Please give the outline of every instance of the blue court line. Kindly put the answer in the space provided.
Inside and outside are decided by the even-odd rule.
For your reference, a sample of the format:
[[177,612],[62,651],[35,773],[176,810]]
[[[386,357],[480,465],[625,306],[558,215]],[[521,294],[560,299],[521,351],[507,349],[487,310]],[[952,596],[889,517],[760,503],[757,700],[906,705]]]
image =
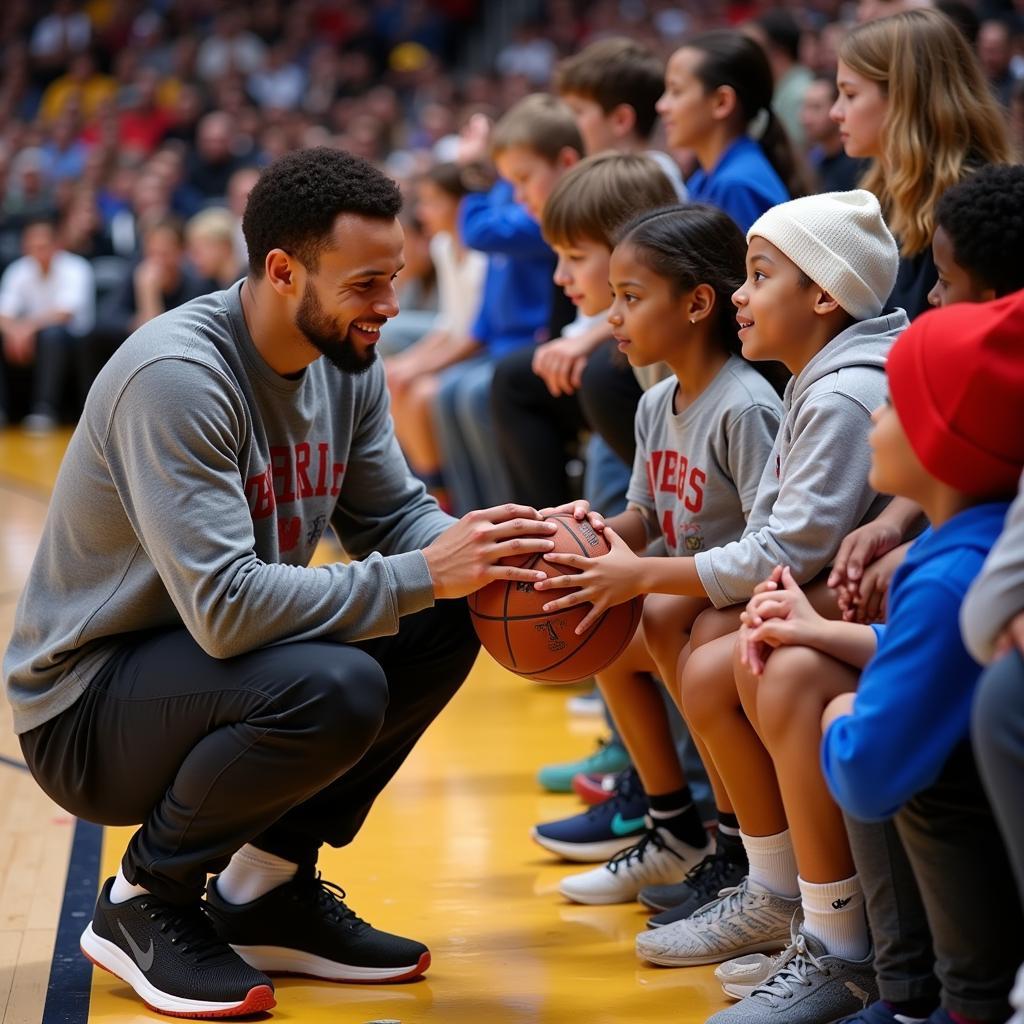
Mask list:
[[97,895],[103,827],[77,819],[74,833],[64,895],[59,921],[45,1004],[41,1024],[88,1024],[92,974],[92,965],[79,950],[79,938],[92,915]]
[[0,754],[0,764],[19,769],[24,771],[28,771],[27,765],[23,762],[13,758]]

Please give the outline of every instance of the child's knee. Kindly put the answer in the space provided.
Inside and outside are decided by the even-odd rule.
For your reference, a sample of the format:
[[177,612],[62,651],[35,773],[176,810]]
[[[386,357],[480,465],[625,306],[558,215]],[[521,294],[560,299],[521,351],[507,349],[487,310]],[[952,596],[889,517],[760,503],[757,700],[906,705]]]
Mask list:
[[692,651],[702,647],[725,635],[736,631],[740,624],[739,617],[742,610],[741,606],[733,606],[724,609],[706,608],[695,619],[690,634],[690,644]]
[[739,697],[732,669],[732,653],[735,640],[731,643],[724,637],[720,637],[718,643],[710,644],[691,652],[679,682],[681,706],[685,717],[692,729],[702,734],[708,731],[723,714],[734,713],[739,706]]
[[820,735],[820,720],[826,701],[816,683],[821,674],[824,655],[806,646],[778,647],[768,658],[763,675],[759,679],[756,692],[756,702],[758,722],[766,743],[780,741],[795,730],[813,735],[815,743]]

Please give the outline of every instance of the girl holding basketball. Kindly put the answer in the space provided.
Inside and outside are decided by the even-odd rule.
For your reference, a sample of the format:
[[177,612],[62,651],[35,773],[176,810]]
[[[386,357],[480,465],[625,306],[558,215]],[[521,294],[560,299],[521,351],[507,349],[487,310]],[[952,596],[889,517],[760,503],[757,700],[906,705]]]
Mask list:
[[[660,538],[670,555],[687,555],[734,540],[741,536],[781,419],[781,401],[769,381],[739,355],[738,329],[729,297],[743,280],[744,238],[734,222],[721,210],[702,204],[685,204],[647,212],[626,225],[611,256],[610,275],[614,299],[608,318],[619,346],[635,368],[665,362],[674,374],[642,395],[636,418],[637,450],[626,511],[606,522],[635,552]],[[613,903],[633,900],[643,886],[678,883],[699,863],[722,884],[725,862],[743,855],[738,839],[723,835],[725,850],[714,854],[681,770],[656,674],[670,680],[691,624],[709,602],[701,598],[668,596],[647,598],[642,624],[626,652],[597,679],[650,799],[651,823],[638,842],[600,868],[564,879],[559,891],[579,903]],[[712,774],[720,816],[729,820],[724,791]],[[542,824],[534,836],[544,846],[554,838]],[[583,516],[585,502],[566,507]]]

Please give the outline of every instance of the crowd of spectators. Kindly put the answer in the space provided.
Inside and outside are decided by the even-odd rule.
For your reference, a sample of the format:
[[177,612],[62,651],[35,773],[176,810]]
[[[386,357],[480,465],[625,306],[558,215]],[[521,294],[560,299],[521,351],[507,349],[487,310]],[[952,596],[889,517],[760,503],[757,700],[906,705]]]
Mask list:
[[[487,42],[485,6],[476,0],[293,0],[54,0],[47,4],[5,0],[0,15],[0,267],[12,269],[0,287],[2,345],[0,422],[29,414],[28,428],[43,431],[73,413],[103,359],[135,326],[166,308],[240,276],[246,261],[239,220],[259,167],[293,148],[327,144],[369,158],[405,184],[458,153],[459,133],[476,113],[495,118],[525,94],[548,87],[556,61],[605,34],[628,34],[666,57],[686,34],[713,26],[748,24],[771,57],[779,113],[826,187],[845,187],[850,174],[828,115],[837,42],[847,24],[899,9],[907,0],[748,0],[548,0],[533,5],[492,56],[474,51]],[[1024,2],[1020,0],[937,0],[970,34],[994,91],[1006,108],[1018,147],[1024,140]],[[23,285],[36,249],[61,255],[33,273],[71,273],[88,294],[87,309],[46,309],[47,301],[71,286],[40,287],[34,303]],[[408,213],[410,295],[418,306],[429,306],[430,257],[410,205]],[[37,338],[44,327],[61,356],[54,371],[72,379],[50,380],[44,395],[28,370],[45,347]]]

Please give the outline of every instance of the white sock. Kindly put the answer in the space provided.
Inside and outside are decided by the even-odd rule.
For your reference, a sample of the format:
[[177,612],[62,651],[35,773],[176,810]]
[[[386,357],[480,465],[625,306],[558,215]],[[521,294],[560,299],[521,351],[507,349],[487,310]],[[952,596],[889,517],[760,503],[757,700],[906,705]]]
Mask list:
[[142,887],[129,882],[123,872],[123,868],[119,867],[112,886],[110,897],[111,903],[118,904],[140,896],[147,895],[149,891]]
[[799,895],[798,872],[789,832],[788,830],[775,835],[760,837],[750,836],[741,831],[741,838],[748,857],[749,869],[748,875],[750,882],[779,896],[794,898]]
[[863,895],[858,875],[841,881],[818,884],[799,879],[805,930],[822,942],[830,954],[852,961],[863,960],[868,954],[870,947]]
[[299,865],[245,843],[232,857],[227,867],[216,878],[217,891],[225,901],[236,905],[250,902],[294,878]]

